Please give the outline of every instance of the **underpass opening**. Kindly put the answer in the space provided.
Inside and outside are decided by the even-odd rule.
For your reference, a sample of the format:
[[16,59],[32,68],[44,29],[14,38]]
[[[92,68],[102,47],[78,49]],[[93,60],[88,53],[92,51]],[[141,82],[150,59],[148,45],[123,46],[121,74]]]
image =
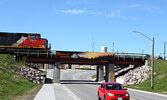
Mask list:
[[[97,78],[96,76],[96,81],[101,82],[104,80],[106,81],[104,82],[115,82],[115,65],[128,65],[132,64],[136,65],[144,63],[143,62],[143,60],[141,59],[134,60],[134,57],[130,59],[130,56],[127,60],[123,59],[115,59],[115,53],[109,53],[93,52],[82,52],[66,51],[57,51],[56,54],[56,56],[58,60],[59,61],[55,63],[55,70],[59,70],[60,68],[57,69],[56,65],[63,64],[68,64],[72,65],[72,64],[89,65],[96,65],[96,72]],[[54,76],[59,76],[59,73],[56,75],[56,72]],[[60,78],[59,81],[53,81],[56,82],[60,82]],[[105,77],[104,78],[104,74],[105,72]],[[57,80],[56,78],[55,80]],[[73,81],[75,81],[74,79]],[[104,70],[105,68],[105,71]]]

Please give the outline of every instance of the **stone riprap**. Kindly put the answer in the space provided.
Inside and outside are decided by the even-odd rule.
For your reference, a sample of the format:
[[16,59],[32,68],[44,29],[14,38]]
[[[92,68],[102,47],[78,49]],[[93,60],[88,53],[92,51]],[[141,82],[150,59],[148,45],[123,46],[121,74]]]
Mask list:
[[15,66],[13,69],[15,72],[20,74],[27,78],[28,80],[35,83],[40,84],[45,82],[45,79],[46,75],[41,71],[28,67],[23,66],[23,67],[20,68],[19,66]]
[[129,72],[122,76],[117,77],[117,79],[124,79],[124,84],[127,85],[134,84],[138,84],[143,82],[150,78],[150,74],[149,76],[150,71],[151,71],[149,66],[144,66],[146,65],[139,67],[133,70],[130,70]]
[[119,68],[115,69],[115,74],[116,78],[119,76],[123,76],[121,74],[125,75],[122,73],[125,73],[129,71],[130,70],[132,70],[136,67],[133,65],[131,65],[127,67],[122,69],[123,68]]

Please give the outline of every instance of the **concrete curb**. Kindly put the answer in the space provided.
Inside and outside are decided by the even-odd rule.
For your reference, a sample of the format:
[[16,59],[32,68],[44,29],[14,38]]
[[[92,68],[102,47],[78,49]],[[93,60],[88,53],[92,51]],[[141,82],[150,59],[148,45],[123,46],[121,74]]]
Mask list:
[[41,89],[38,93],[34,99],[35,100],[56,100],[55,93],[54,89],[53,84],[44,84]]
[[151,92],[140,90],[139,90],[128,88],[128,90],[139,92],[150,94],[160,96],[167,97],[167,95],[157,93]]

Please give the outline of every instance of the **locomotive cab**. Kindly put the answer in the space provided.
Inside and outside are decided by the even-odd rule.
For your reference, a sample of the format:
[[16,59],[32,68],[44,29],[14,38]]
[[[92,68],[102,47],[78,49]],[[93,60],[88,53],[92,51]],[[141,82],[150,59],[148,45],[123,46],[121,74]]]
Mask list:
[[41,35],[39,34],[29,34],[28,37],[28,39],[41,39]]

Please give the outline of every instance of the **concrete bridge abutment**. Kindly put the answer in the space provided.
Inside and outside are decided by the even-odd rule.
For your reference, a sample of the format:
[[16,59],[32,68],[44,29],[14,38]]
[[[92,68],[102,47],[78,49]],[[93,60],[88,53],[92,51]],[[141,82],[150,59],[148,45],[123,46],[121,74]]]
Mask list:
[[98,65],[97,68],[97,82],[100,82],[104,80],[104,69],[103,65]]
[[53,82],[56,83],[60,83],[60,75],[61,63],[59,62],[55,62],[53,74]]
[[112,64],[109,64],[105,66],[105,82],[115,82],[115,75],[114,68],[115,70],[114,66],[116,65]]

